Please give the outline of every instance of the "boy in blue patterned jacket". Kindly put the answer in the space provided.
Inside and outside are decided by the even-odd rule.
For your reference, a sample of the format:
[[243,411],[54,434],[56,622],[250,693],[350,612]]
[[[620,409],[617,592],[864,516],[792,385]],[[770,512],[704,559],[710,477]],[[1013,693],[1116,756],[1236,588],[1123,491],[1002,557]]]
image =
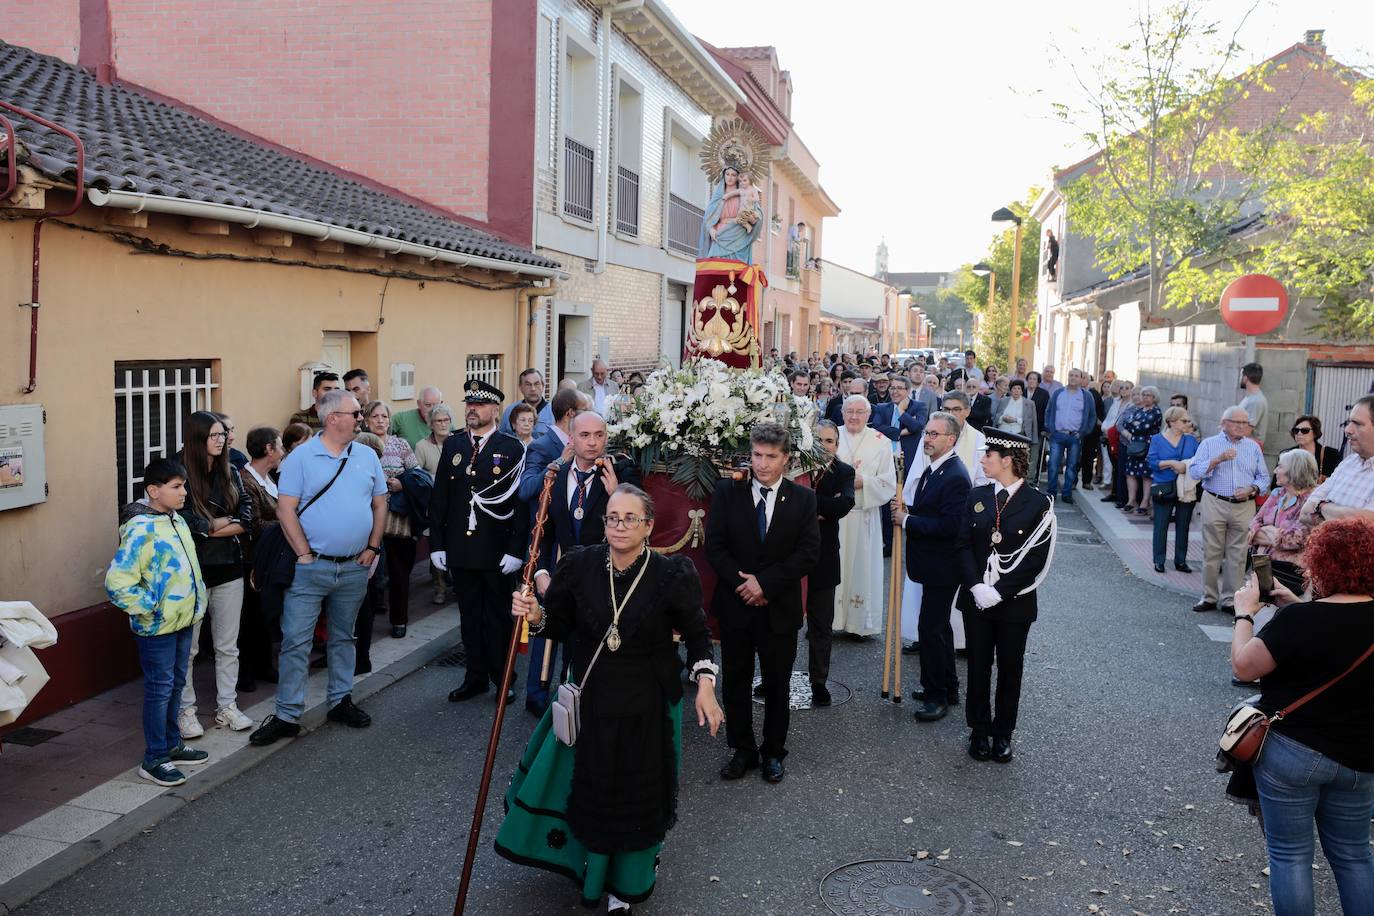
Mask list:
[[186,471],[179,463],[166,459],[156,459],[144,471],[145,499],[126,506],[121,512],[120,545],[107,570],[105,585],[110,601],[129,614],[145,680],[142,722],[147,747],[138,775],[162,786],[177,786],[187,781],[179,766],[206,763],[209,754],[186,746],[177,727],[179,700],[188,672],[193,625],[204,616],[207,598],[189,527],[178,515],[186,500]]

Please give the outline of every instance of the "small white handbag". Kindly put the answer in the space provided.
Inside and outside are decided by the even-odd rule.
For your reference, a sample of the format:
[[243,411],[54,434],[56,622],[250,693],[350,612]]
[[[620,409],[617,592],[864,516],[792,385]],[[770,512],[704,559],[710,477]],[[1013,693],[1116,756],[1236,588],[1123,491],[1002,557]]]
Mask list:
[[580,704],[582,691],[612,629],[608,628],[582,677],[580,685],[566,682],[559,686],[555,698],[550,707],[551,724],[558,740],[568,746],[575,746],[580,730]]

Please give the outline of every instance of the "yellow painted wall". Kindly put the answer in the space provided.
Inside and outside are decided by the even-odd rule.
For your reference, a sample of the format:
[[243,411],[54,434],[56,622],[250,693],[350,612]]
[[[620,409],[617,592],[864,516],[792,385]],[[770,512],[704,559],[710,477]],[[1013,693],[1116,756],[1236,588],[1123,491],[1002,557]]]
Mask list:
[[[450,403],[459,403],[467,353],[502,353],[506,391],[513,391],[516,291],[487,291],[436,280],[420,281],[308,267],[143,254],[103,234],[50,223],[44,227],[38,386],[31,396],[19,393],[27,381],[30,311],[13,305],[29,298],[32,221],[0,221],[0,318],[0,404],[39,403],[47,410],[46,441],[49,500],[39,505],[0,512],[0,599],[28,599],[51,616],[104,601],[103,573],[117,542],[114,362],[128,360],[212,359],[217,361],[217,408],[234,415],[240,449],[250,426],[281,425],[298,406],[298,366],[319,359],[322,330],[376,332],[375,338],[354,343],[352,359],[372,376],[374,397],[389,398],[389,364],[395,360],[416,364],[416,385],[439,384]],[[245,231],[235,228],[229,238],[211,240],[186,234],[179,219],[155,217],[151,237],[186,250],[213,248],[261,256],[323,261],[306,246],[268,250],[253,244]],[[396,268],[396,261],[353,255],[341,259],[361,267]],[[385,283],[384,324],[377,325]],[[410,409],[414,402],[394,402],[393,410]]]

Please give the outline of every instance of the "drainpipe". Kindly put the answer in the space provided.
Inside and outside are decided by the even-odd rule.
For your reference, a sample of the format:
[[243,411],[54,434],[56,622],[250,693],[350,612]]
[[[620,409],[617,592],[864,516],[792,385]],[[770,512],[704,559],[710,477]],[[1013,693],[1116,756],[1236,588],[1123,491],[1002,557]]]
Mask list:
[[[519,290],[517,294],[516,325],[516,335],[517,347],[523,347],[518,361],[522,368],[532,366],[534,328],[537,322],[534,299],[552,297],[557,291],[557,284],[552,279],[541,286],[526,287]],[[522,330],[520,324],[523,315],[525,326]],[[541,368],[541,375],[545,374]]]
[[598,135],[596,193],[593,200],[599,216],[596,234],[596,262],[592,273],[599,276],[606,270],[610,215],[609,210],[610,115],[613,103],[612,94],[610,49],[613,31],[613,20],[615,16],[636,11],[643,7],[645,0],[624,0],[602,8],[599,21],[598,81],[600,96]]
[[[21,390],[21,394],[31,394],[36,390],[40,292],[41,232],[44,222],[49,218],[70,216],[80,208],[83,200],[84,176],[84,145],[79,137],[71,131],[36,114],[0,100],[0,107],[22,117],[27,118],[66,137],[74,143],[76,152],[76,171],[74,185],[74,198],[71,207],[61,212],[45,213],[36,219],[33,232],[32,253],[31,300],[19,306],[31,308],[29,374],[27,386]],[[11,146],[9,154],[10,169],[14,169],[14,147]],[[12,125],[6,120],[8,134],[13,137]]]

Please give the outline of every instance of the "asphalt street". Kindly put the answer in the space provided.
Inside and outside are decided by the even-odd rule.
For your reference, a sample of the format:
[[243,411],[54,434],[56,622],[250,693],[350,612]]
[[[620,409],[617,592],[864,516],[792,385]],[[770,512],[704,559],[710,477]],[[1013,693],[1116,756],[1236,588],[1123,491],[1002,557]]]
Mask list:
[[[665,846],[656,894],[635,912],[674,914],[827,913],[819,888],[829,872],[850,862],[914,858],[967,877],[991,893],[998,913],[1241,914],[1269,913],[1262,837],[1246,810],[1227,801],[1213,763],[1216,737],[1228,709],[1243,693],[1229,685],[1228,645],[1207,639],[1185,599],[1133,578],[1075,509],[1060,510],[1064,532],[1031,634],[1015,760],[1009,765],[973,762],[965,754],[962,709],[935,725],[914,722],[910,700],[899,706],[879,701],[882,643],[837,641],[832,677],[854,691],[845,705],[793,714],[787,780],[774,786],[753,777],[726,785],[716,774],[728,750],[693,724],[686,731],[679,823]],[[445,693],[460,681],[461,670],[430,665],[370,700],[371,729],[321,728],[64,881],[17,911],[25,916],[153,914],[451,913],[493,702],[447,703]],[[501,795],[533,722],[518,701],[507,720],[468,909],[473,914],[581,913],[575,888],[566,879],[506,863],[489,846],[501,819]],[[1338,912],[1328,868],[1318,855],[1319,912]],[[915,661],[906,656],[906,690],[915,687]],[[923,908],[919,896],[905,913],[948,912]]]

